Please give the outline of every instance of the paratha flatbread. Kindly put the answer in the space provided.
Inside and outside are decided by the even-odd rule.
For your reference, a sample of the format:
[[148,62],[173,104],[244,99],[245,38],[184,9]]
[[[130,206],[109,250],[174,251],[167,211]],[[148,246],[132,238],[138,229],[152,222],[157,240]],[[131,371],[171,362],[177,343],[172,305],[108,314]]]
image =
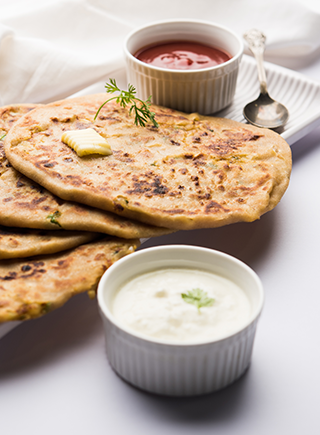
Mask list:
[[[183,113],[161,107],[151,106],[160,127],[136,127],[128,109],[120,107],[114,100],[104,106],[96,122],[94,116],[98,108],[106,99],[105,93],[58,102],[36,109],[15,124],[5,140],[5,149],[8,158],[14,167],[63,199],[80,202],[150,224],[176,229],[215,227],[240,221],[253,221],[276,206],[288,186],[291,169],[291,153],[289,145],[275,132],[225,119]],[[60,139],[64,131],[93,128],[111,144],[113,154],[109,156],[92,155],[87,157],[80,157]]]
[[26,177],[12,167],[6,157],[3,145],[5,136],[20,117],[34,109],[36,105],[13,105],[0,108],[0,225],[15,227],[55,230],[61,229],[104,233],[120,237],[127,238],[153,237],[171,233],[172,230],[156,227],[138,222],[87,206],[64,201],[39,185]]
[[101,237],[101,235],[97,233],[81,232],[75,232],[62,230],[60,231],[36,230],[19,228],[1,227],[0,225],[0,260],[4,259],[21,258],[40,255],[51,254],[70,249],[89,242]]
[[[36,230],[19,228],[3,227],[0,226],[0,259],[19,258],[38,255],[42,255],[55,253],[73,248],[85,243],[92,241],[99,237],[99,233],[94,233],[74,231],[61,231]],[[3,137],[17,120],[24,114],[39,106],[37,105],[30,104],[26,105],[16,105],[10,106],[0,109],[0,188],[4,186],[2,177],[5,173],[18,174],[11,166],[5,156],[3,145]],[[18,220],[23,224],[26,221],[13,210],[15,215],[11,222]],[[6,201],[4,201],[1,208],[6,208]],[[5,192],[1,189],[0,197]],[[24,178],[20,173],[19,177]],[[8,222],[10,222],[10,212]]]
[[73,250],[57,254],[30,258],[23,260],[2,260],[0,266],[0,323],[13,320],[24,320],[39,317],[61,306],[74,295],[88,290],[90,296],[94,295],[99,281],[103,273],[109,266],[122,257],[133,252],[139,244],[139,240],[129,240],[107,237],[99,241],[83,245]]

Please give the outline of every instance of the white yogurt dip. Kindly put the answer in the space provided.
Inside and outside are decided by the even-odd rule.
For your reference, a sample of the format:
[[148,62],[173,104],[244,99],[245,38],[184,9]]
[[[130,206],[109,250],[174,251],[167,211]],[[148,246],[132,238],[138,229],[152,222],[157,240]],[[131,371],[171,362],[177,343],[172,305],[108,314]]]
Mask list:
[[[251,305],[249,299],[243,290],[231,280],[216,274],[196,269],[174,268],[167,268],[139,275],[134,278],[121,287],[114,296],[112,307],[112,312],[116,319],[128,328],[141,334],[162,340],[174,342],[193,343],[219,339],[236,332],[244,326],[251,314]],[[198,309],[194,304],[185,301],[181,294],[186,294],[195,289],[201,289],[210,298],[214,300],[210,306],[203,306]]]

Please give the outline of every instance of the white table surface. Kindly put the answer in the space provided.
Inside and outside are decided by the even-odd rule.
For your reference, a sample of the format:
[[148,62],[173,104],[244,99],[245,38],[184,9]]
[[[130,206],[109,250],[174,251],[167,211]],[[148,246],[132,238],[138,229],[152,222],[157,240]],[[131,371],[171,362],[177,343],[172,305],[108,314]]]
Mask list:
[[[320,242],[319,220],[320,216],[320,127],[307,136],[292,146],[293,168],[290,185],[279,205],[260,220],[249,224],[237,224],[218,229],[182,232],[148,241],[141,248],[161,244],[182,243],[210,247],[233,255],[250,265],[259,275],[265,288],[266,300],[256,337],[251,366],[244,376],[233,385],[217,393],[195,398],[167,398],[144,393],[123,382],[112,370],[106,357],[102,326],[95,301],[90,301],[86,294],[75,297],[63,307],[39,319],[25,322],[0,339],[0,433],[8,435],[69,434],[86,435],[90,434],[145,435],[181,434],[258,435],[297,435],[303,433],[311,435],[320,433],[319,410],[320,362],[320,285],[319,280],[320,258],[319,252]],[[299,71],[320,82],[320,59]]]

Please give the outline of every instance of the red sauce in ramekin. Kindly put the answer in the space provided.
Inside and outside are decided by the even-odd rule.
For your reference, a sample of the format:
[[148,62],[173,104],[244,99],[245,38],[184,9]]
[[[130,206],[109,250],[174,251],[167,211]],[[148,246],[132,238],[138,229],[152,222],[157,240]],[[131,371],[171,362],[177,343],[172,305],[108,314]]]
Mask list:
[[186,41],[169,41],[147,46],[137,51],[134,55],[135,57],[143,62],[159,67],[167,69],[188,70],[201,69],[215,66],[225,62],[231,59],[231,56],[226,52],[220,49],[211,46],[196,42]]

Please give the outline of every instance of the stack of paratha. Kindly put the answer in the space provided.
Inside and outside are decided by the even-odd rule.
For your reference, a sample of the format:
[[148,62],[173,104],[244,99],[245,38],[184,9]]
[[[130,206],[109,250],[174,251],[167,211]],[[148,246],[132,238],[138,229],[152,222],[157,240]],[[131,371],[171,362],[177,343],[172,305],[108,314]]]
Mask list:
[[[74,294],[85,291],[92,295],[102,274],[114,261],[131,252],[140,244],[136,237],[149,237],[167,233],[171,231],[135,222],[89,207],[63,201],[24,176],[12,167],[6,157],[3,145],[3,141],[9,130],[20,117],[36,107],[35,105],[14,105],[0,108],[0,225],[0,279],[0,322],[37,317],[62,304]],[[102,235],[101,232],[127,238],[128,240]]]
[[36,105],[14,105],[0,108],[0,138],[4,137],[0,142],[0,225],[53,230],[65,229],[75,231],[90,231],[99,232],[126,238],[152,237],[170,233],[169,229],[156,227],[123,218],[119,216],[87,206],[65,201],[44,188],[32,180],[24,176],[9,163],[4,148],[4,140],[8,137],[8,133],[11,127],[16,124],[17,120],[32,110]]
[[[151,106],[159,126],[137,127],[128,109],[121,107],[115,102],[110,102],[103,107],[96,121],[94,117],[99,107],[107,99],[105,93],[66,100],[35,108],[22,116],[15,122],[6,135],[2,164],[0,204],[0,225],[46,229],[100,232],[127,238],[129,246],[137,246],[137,241],[130,243],[130,238],[155,236],[182,229],[217,227],[239,221],[253,221],[276,206],[287,188],[291,170],[291,154],[289,146],[277,133],[225,119],[201,116],[197,114],[186,114],[161,107]],[[110,143],[113,154],[109,156],[93,155],[80,157],[67,145],[60,140],[64,131],[93,128]],[[97,242],[82,246],[95,246]]]

